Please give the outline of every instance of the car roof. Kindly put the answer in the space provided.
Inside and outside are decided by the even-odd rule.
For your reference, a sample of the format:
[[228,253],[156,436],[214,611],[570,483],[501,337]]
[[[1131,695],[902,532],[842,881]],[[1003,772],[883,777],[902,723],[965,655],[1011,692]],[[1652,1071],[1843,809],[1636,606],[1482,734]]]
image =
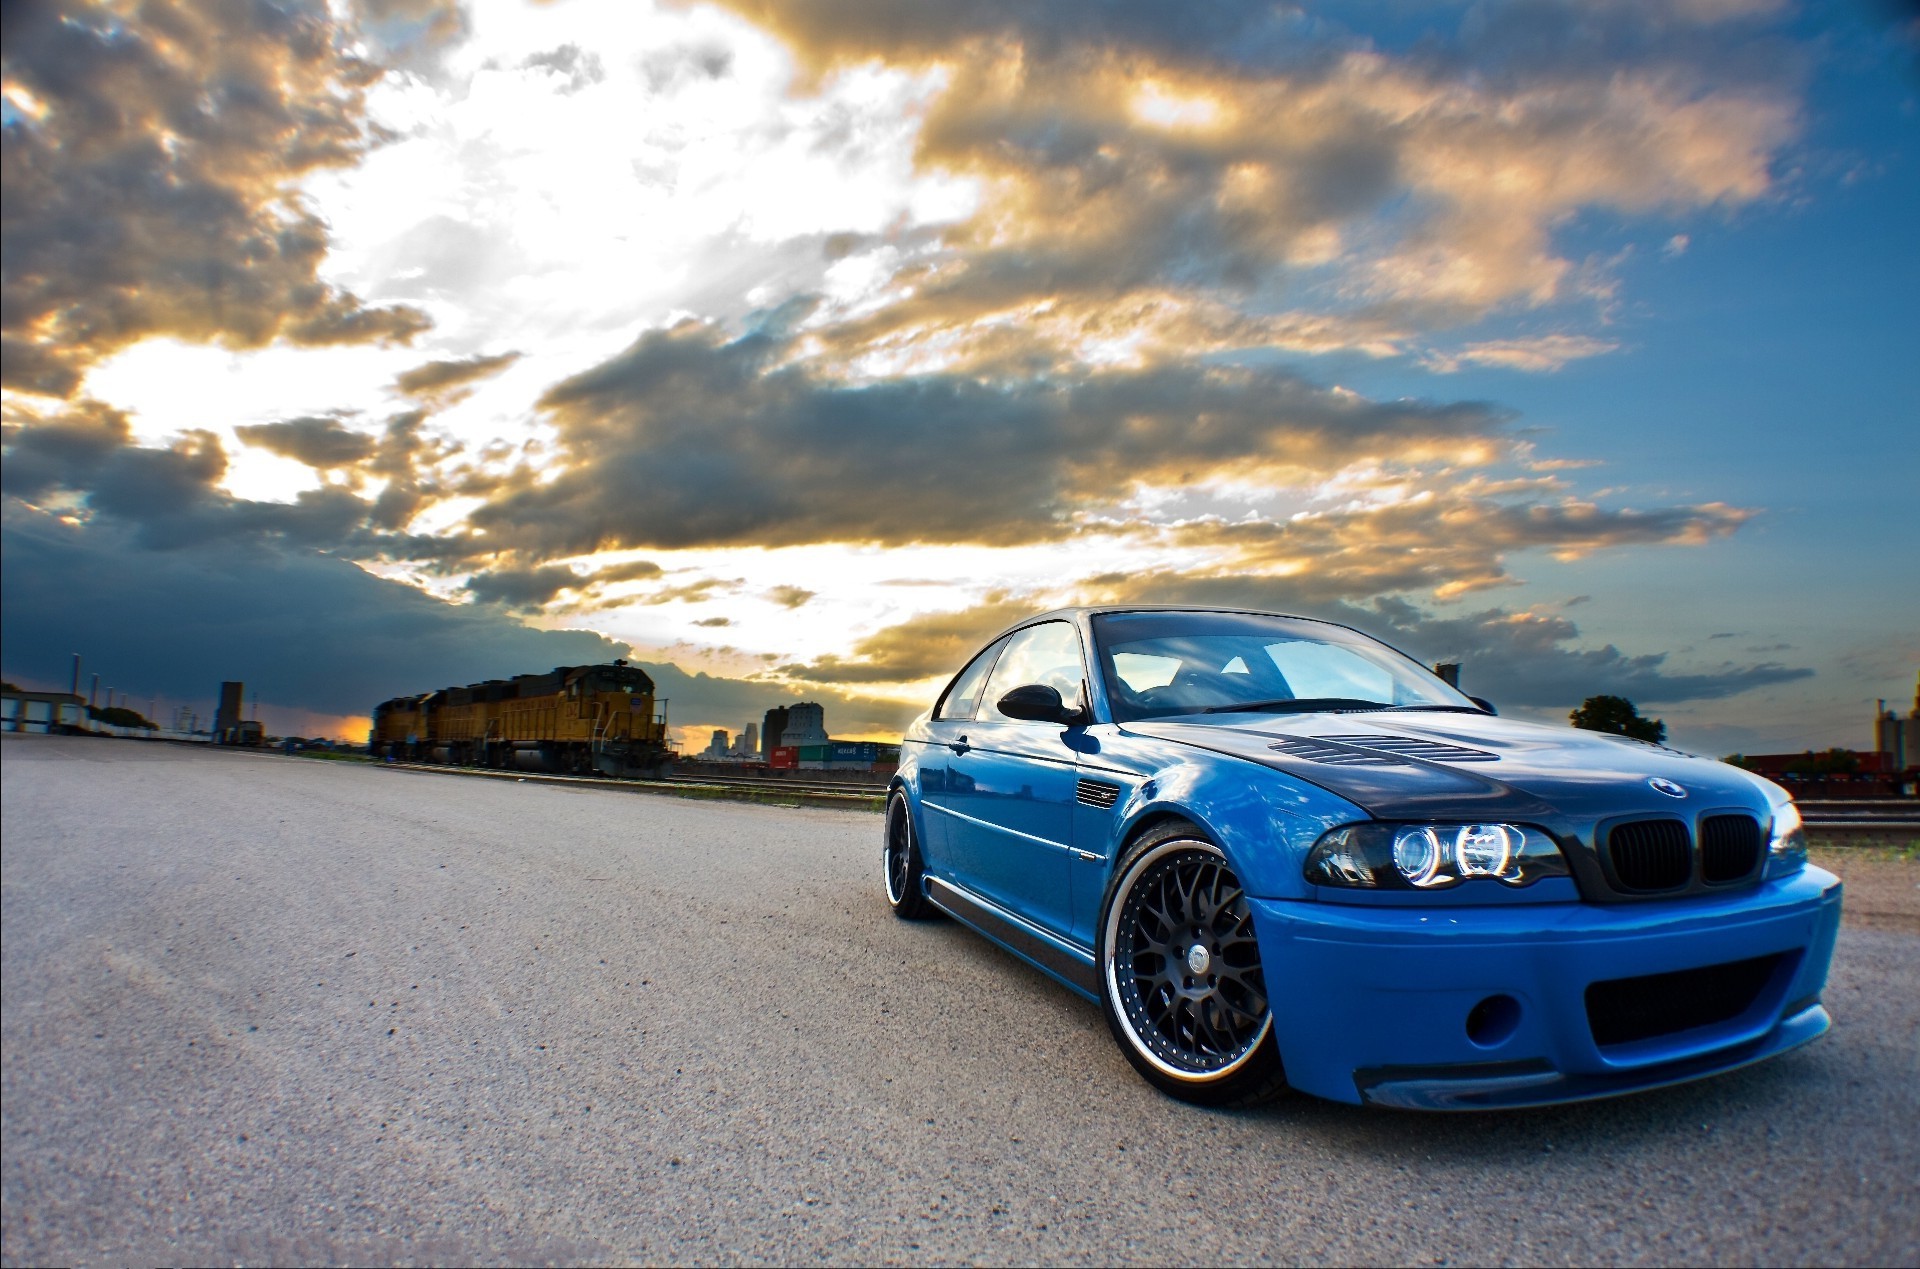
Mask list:
[[1162,604],[1133,603],[1123,604],[1069,606],[1037,613],[1020,619],[1004,627],[979,646],[986,647],[1001,638],[1026,626],[1049,620],[1076,620],[1103,615],[1135,613],[1210,613],[1278,617],[1290,620],[1311,622],[1349,630],[1354,628],[1324,619],[1246,606],[1227,606],[1188,604]]

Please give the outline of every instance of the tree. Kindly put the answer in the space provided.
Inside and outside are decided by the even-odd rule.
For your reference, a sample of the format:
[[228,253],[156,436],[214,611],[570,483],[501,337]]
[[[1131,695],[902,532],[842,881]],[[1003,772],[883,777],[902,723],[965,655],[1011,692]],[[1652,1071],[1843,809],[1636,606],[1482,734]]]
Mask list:
[[157,730],[157,726],[138,712],[126,707],[111,706],[109,707],[88,707],[89,716],[96,721],[115,726],[138,728],[149,730]]
[[1654,743],[1665,741],[1666,729],[1662,720],[1641,717],[1631,701],[1620,696],[1600,695],[1587,698],[1580,707],[1569,713],[1570,720],[1575,728],[1625,736]]

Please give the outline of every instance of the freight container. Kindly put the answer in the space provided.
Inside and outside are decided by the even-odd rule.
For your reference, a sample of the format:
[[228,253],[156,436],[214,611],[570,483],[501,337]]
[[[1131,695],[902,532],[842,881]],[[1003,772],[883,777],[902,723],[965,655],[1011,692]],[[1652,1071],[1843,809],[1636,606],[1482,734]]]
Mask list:
[[796,747],[786,746],[776,746],[769,751],[769,768],[789,770],[796,769],[799,765],[799,751]]

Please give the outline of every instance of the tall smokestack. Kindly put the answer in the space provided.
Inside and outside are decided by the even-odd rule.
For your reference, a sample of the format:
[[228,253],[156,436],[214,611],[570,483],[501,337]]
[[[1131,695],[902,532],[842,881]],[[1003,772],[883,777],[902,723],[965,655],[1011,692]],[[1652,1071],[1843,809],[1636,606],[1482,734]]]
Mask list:
[[88,700],[89,708],[93,708],[97,706],[97,701],[100,677],[97,673],[92,676],[92,681]]
[[81,655],[75,651],[73,658],[72,676],[70,694],[77,697],[79,681],[81,670]]

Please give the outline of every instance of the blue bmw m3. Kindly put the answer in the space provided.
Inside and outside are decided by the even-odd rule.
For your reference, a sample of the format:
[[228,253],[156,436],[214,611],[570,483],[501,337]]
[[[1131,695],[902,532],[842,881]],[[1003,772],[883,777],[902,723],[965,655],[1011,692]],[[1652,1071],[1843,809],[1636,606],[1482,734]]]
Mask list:
[[1820,999],[1839,927],[1841,884],[1809,863],[1797,809],[1783,789],[1729,765],[1631,739],[1502,719],[1396,650],[1344,626],[1262,612],[1138,607],[1065,609],[1021,621],[972,657],[907,733],[885,820],[886,896],[902,919],[944,912],[1102,1005],[1111,1033],[1139,1073],[1169,1095],[1208,1105],[1253,1105],[1289,1087],[1340,1101],[1432,1110],[1516,1107],[1601,1097],[1690,1080],[1762,1060],[1815,1039],[1831,1025]]

